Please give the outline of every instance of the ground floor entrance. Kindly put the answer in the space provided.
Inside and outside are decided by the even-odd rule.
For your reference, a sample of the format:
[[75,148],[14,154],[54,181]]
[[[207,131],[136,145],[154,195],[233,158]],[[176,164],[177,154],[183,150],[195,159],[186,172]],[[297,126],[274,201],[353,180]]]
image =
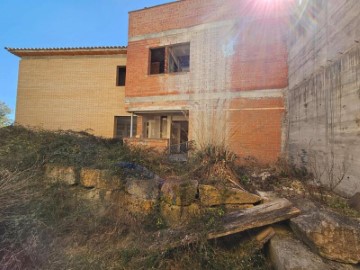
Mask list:
[[172,112],[136,112],[138,129],[134,139],[135,140],[150,147],[153,145],[160,145],[164,146],[164,142],[166,142],[166,151],[170,154],[182,154],[187,153],[189,144],[189,127],[188,112],[181,111],[174,111]]

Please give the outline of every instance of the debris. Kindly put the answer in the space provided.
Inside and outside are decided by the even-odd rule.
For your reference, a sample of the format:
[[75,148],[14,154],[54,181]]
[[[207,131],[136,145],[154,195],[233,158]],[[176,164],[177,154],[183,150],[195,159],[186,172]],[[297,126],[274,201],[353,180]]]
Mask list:
[[160,177],[158,176],[153,172],[149,170],[145,167],[131,162],[120,162],[116,164],[117,166],[126,170],[128,174],[129,174],[134,177],[149,179],[159,179]]
[[266,202],[279,198],[277,194],[275,192],[271,191],[258,191],[257,189],[256,193],[259,197],[260,196],[263,201]]
[[274,236],[275,236],[275,230],[271,227],[267,227],[259,232],[255,237],[255,239],[260,246],[261,244],[261,246],[265,244]]

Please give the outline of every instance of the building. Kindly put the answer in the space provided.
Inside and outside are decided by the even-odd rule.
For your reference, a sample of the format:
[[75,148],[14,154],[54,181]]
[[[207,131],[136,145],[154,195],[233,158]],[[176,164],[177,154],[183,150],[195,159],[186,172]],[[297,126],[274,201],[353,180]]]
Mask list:
[[126,110],[138,115],[137,137],[131,141],[149,144],[157,143],[169,144],[172,151],[177,152],[186,147],[186,142],[195,141],[198,146],[213,145],[224,145],[241,156],[251,156],[263,163],[275,162],[279,156],[284,145],[284,93],[288,85],[287,47],[288,21],[288,5],[268,5],[266,9],[255,1],[245,0],[241,1],[233,0],[224,1],[212,0],[187,0],[174,2],[129,13],[129,31],[127,77],[125,100]]
[[39,127],[50,130],[63,130],[86,131],[98,136],[109,137],[125,137],[130,136],[130,114],[126,112],[124,108],[126,60],[126,47],[91,47],[87,48],[32,49],[26,49],[6,48],[9,52],[21,58],[19,69],[19,74],[16,113],[15,122],[25,126]]
[[[54,129],[92,130],[94,134],[109,137],[126,137],[127,143],[146,145],[175,153],[186,152],[189,141],[194,141],[198,146],[215,145],[225,146],[242,157],[255,157],[260,163],[273,163],[282,155],[289,157],[291,161],[313,172],[316,179],[326,183],[346,195],[352,195],[360,190],[360,0],[181,0],[129,13],[129,38],[127,48],[7,49],[22,58],[20,66],[16,121],[21,124]],[[126,88],[117,85],[126,72]]]

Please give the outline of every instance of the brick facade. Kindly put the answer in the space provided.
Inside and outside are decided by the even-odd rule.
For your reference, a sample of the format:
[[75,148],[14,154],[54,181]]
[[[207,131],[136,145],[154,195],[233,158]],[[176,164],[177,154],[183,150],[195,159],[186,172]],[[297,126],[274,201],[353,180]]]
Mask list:
[[[262,5],[257,1],[186,0],[171,3],[142,10],[131,12],[129,20],[128,68],[128,78],[126,90],[126,109],[136,112],[140,108],[160,112],[171,107],[189,111],[189,140],[195,140],[199,146],[210,143],[224,144],[241,156],[252,156],[264,163],[274,162],[280,155],[283,143],[282,135],[284,112],[283,94],[288,84],[287,48],[288,14],[289,4],[293,1],[264,1]],[[158,47],[184,43],[190,42],[190,72],[149,75],[150,49]]]
[[[114,116],[125,116],[131,112],[137,115],[137,133],[131,143],[141,143],[141,139],[148,144],[166,148],[165,143],[179,147],[188,140],[194,140],[198,146],[209,144],[223,144],[242,157],[251,156],[264,163],[275,162],[283,149],[284,93],[288,86],[287,43],[289,27],[289,7],[295,0],[254,1],[250,0],[182,0],[129,13],[129,40],[127,52],[110,49],[101,49],[15,50],[22,59],[20,64],[16,122],[24,125],[37,126],[52,130],[61,129],[86,130],[96,135],[110,137],[114,136]],[[150,74],[151,49],[163,47],[165,55],[169,54],[171,47],[178,44],[189,44],[189,69],[183,72],[169,73],[169,57],[165,56],[164,74]],[[127,66],[126,87],[116,86],[116,66]]]
[[117,66],[126,66],[126,54],[100,55],[58,55],[58,53],[50,55],[23,56],[20,62],[16,116],[16,123],[27,126],[38,127],[51,130],[64,129],[62,130],[87,131],[98,136],[109,137],[114,137],[114,116],[122,116],[129,115],[124,108],[125,87],[116,86],[116,74]]

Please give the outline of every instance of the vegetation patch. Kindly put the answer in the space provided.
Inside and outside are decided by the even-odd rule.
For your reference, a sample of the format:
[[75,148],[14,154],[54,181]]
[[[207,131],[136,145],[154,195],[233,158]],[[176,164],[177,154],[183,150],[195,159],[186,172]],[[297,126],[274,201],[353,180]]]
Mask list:
[[[181,180],[198,182],[203,188],[210,184],[221,190],[225,187],[243,187],[250,191],[263,190],[274,191],[284,197],[300,196],[308,196],[321,199],[332,208],[345,212],[349,215],[356,216],[348,207],[341,197],[327,196],[332,193],[311,191],[306,183],[311,177],[302,170],[296,169],[285,163],[279,164],[273,168],[241,166],[237,165],[237,157],[225,148],[216,146],[209,146],[199,151],[194,151],[187,163],[174,163],[168,160],[167,156],[150,149],[128,147],[119,140],[99,138],[83,132],[79,133],[68,131],[51,132],[42,130],[32,130],[17,126],[0,128],[0,261],[1,269],[174,269],[271,269],[262,249],[251,240],[242,238],[244,234],[208,241],[206,237],[207,233],[219,229],[223,225],[220,221],[227,211],[223,204],[202,206],[199,191],[195,192],[193,200],[188,203],[200,205],[184,228],[190,233],[198,232],[196,242],[175,248],[167,248],[159,247],[160,251],[150,248],[162,231],[171,229],[161,210],[164,201],[157,200],[148,215],[134,214],[124,207],[122,195],[123,190],[117,189],[105,191],[102,185],[96,190],[98,182],[88,183],[86,187],[77,182],[71,185],[47,182],[44,178],[45,165],[56,165],[75,168],[78,176],[93,173],[95,180],[98,170],[104,170],[112,176],[120,177],[126,183],[127,179],[139,179],[149,172],[159,177],[160,181],[175,178]],[[187,186],[179,185],[179,189],[188,191]],[[172,207],[191,207],[187,205],[173,205]],[[93,199],[92,194],[99,196],[101,200]],[[186,202],[185,197],[180,195],[180,200]],[[106,195],[112,199],[105,200]]]

